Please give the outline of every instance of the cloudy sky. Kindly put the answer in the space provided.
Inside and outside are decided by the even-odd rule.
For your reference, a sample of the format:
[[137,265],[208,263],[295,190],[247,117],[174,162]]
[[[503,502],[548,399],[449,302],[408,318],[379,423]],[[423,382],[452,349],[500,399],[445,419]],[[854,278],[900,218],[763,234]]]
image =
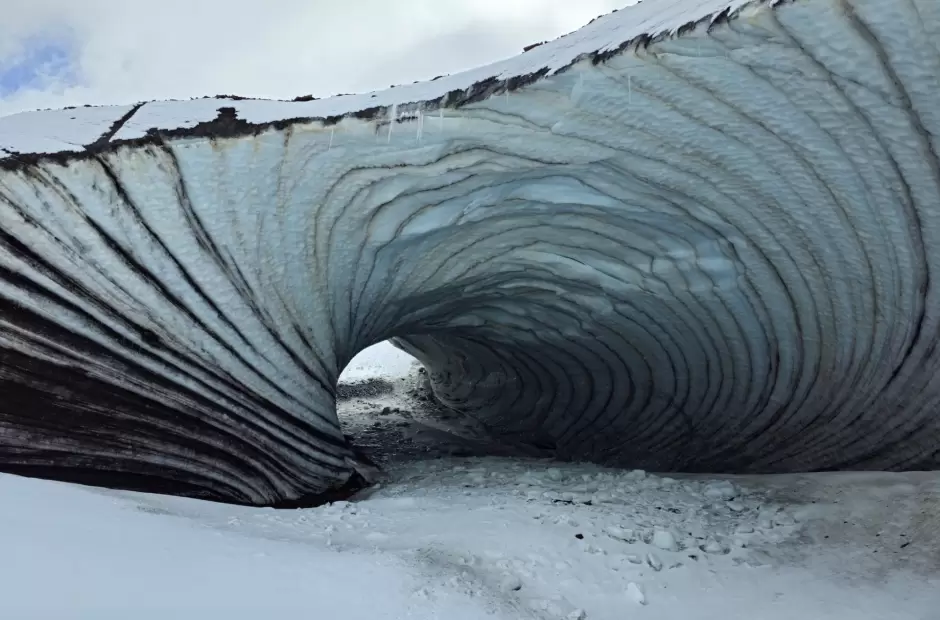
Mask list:
[[10,0],[3,8],[0,24],[0,115],[31,109],[87,104],[126,103],[144,100],[222,94],[282,98],[306,94],[318,96],[371,90],[454,72],[519,53],[524,45],[555,37],[575,29],[597,16],[633,2],[629,0],[22,0]]

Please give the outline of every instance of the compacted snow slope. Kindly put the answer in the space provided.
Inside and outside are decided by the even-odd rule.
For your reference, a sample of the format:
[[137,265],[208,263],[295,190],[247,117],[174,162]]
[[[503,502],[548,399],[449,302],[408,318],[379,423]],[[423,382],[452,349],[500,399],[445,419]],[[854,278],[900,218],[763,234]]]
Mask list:
[[[763,620],[940,620],[940,474],[831,474],[733,478],[671,477],[522,458],[424,458],[390,461],[385,482],[353,499],[314,509],[284,510],[239,507],[171,497],[111,491],[0,475],[0,617],[21,620],[177,620],[293,618],[391,619],[620,620],[634,618],[669,620],[756,618]],[[384,344],[367,351],[353,362],[349,388],[378,380],[396,387],[410,361]],[[408,396],[395,387],[352,396],[344,409],[354,401],[406,405]],[[390,415],[372,418],[385,424]]]

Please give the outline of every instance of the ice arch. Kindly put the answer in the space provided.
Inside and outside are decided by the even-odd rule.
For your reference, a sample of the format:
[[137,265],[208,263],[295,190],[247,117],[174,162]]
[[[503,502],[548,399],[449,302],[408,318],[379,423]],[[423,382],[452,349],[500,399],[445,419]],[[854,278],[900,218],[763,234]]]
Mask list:
[[287,102],[216,99],[31,113],[0,120],[0,470],[260,504],[297,500],[344,484],[358,464],[336,423],[334,392],[338,373],[359,349],[390,337],[427,364],[440,400],[481,418],[507,436],[552,445],[565,457],[660,469],[756,471],[936,467],[940,461],[939,289],[933,275],[940,259],[940,4],[932,0],[806,0],[778,2],[647,0],[511,60],[456,76],[367,95]]

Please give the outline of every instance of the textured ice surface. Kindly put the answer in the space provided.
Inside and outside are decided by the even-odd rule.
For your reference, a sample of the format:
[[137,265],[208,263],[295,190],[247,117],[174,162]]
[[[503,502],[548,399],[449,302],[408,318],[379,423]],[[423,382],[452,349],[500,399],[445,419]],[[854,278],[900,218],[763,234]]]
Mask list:
[[391,338],[427,366],[435,394],[448,407],[471,414],[497,435],[569,458],[659,470],[787,471],[826,468],[924,468],[940,462],[938,290],[932,274],[940,258],[940,175],[936,139],[940,132],[940,11],[927,0],[816,0],[763,3],[647,0],[513,59],[456,76],[378,93],[308,102],[204,100],[22,114],[0,119],[0,168],[0,467],[8,471],[261,504],[303,498],[342,484],[359,465],[337,422],[334,391],[340,371],[364,347]]

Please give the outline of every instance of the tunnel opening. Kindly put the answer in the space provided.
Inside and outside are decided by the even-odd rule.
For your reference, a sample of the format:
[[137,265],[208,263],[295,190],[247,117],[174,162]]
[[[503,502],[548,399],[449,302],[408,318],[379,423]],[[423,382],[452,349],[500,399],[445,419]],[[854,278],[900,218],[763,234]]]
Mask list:
[[450,408],[435,396],[428,371],[417,359],[389,340],[366,348],[354,357],[341,374],[337,387],[337,417],[344,435],[351,445],[364,459],[382,468],[412,461],[452,457],[485,457],[489,456],[540,457],[552,456],[545,445],[534,449],[526,444],[516,445],[507,437],[495,437],[482,422],[471,414]]

